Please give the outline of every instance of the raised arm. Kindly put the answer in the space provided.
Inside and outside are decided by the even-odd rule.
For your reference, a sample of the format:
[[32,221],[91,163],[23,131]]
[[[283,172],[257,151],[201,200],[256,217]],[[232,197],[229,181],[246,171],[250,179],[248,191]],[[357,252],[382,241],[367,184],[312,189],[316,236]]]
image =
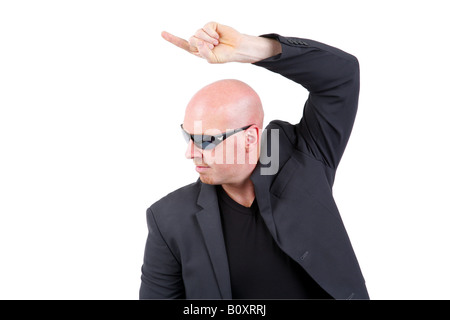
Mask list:
[[162,33],[163,38],[190,53],[205,59],[210,63],[243,62],[251,63],[266,68],[300,84],[309,91],[309,97],[305,105],[302,119],[291,131],[286,133],[291,139],[292,144],[300,150],[308,153],[332,169],[336,169],[342,156],[351,133],[357,109],[359,93],[359,64],[355,57],[341,50],[313,40],[296,38],[288,38],[275,34],[271,34],[258,37],[242,34],[230,27],[212,22],[199,29],[188,41],[165,32]]
[[308,153],[332,169],[336,169],[342,156],[351,133],[357,110],[359,93],[359,63],[355,57],[337,48],[313,40],[279,36],[275,34],[261,36],[278,40],[282,46],[282,54],[254,63],[257,65],[277,73],[305,87],[309,92],[309,96],[305,104],[301,121],[293,128],[292,132],[286,132],[295,146],[302,151]]

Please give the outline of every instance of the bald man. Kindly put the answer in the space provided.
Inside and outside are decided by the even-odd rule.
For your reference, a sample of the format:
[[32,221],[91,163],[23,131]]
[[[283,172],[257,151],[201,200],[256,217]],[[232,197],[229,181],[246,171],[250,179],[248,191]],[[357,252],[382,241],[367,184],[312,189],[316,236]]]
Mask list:
[[192,159],[203,183],[214,185],[221,185],[235,201],[249,208],[255,198],[253,185],[250,179],[251,174],[257,164],[261,129],[263,125],[264,115],[261,102],[255,91],[244,83],[236,80],[223,80],[214,83],[200,90],[192,99],[187,106],[183,125],[183,129],[187,132],[196,132],[194,124],[199,122],[204,130],[197,130],[200,135],[204,134],[214,135],[213,129],[217,133],[226,132],[234,128],[240,128],[250,125],[242,133],[234,135],[216,146],[212,151],[199,149],[190,140],[186,153],[187,159]]
[[148,233],[141,278],[140,299],[368,299],[369,297],[359,265],[332,195],[332,188],[336,170],[350,135],[357,109],[359,90],[359,65],[355,57],[338,49],[315,41],[272,34],[257,37],[243,34],[228,26],[210,22],[200,29],[187,41],[166,32],[161,33],[164,39],[182,49],[211,63],[242,62],[266,68],[300,84],[310,92],[301,121],[295,125],[279,120],[273,121],[263,130],[264,114],[260,97],[250,86],[240,81],[231,79],[217,81],[199,90],[187,105],[181,130],[187,142],[186,158],[192,160],[199,175],[198,181],[177,190],[156,202],[147,211]]

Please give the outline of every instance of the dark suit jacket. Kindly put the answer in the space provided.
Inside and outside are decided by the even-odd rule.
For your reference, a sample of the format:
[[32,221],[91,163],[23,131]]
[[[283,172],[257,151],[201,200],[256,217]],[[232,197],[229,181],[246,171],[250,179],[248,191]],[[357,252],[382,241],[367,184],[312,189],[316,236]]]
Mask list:
[[[340,50],[312,40],[295,38],[287,38],[274,34],[263,36],[278,39],[282,45],[282,54],[267,59],[254,64],[275,72],[300,84],[308,90],[309,94],[300,123],[294,125],[281,121],[272,121],[266,129],[269,134],[267,140],[270,149],[270,133],[277,129],[279,137],[279,157],[280,169],[276,175],[264,175],[260,172],[264,167],[260,162],[251,176],[260,212],[271,234],[281,249],[304,268],[315,281],[335,299],[369,299],[364,279],[332,194],[332,188],[337,167],[349,138],[357,109],[359,90],[359,64],[355,57]],[[142,270],[140,299],[184,298],[189,299],[232,299],[228,263],[215,187],[197,181],[170,194],[155,203],[147,210],[148,234]]]

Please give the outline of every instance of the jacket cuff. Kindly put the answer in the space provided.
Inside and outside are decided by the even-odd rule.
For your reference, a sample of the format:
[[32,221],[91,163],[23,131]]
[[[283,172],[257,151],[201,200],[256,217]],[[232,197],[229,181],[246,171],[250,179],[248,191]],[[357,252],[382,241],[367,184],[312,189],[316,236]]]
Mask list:
[[252,63],[258,66],[263,66],[264,63],[269,62],[276,61],[286,57],[292,55],[292,54],[297,55],[299,54],[298,50],[294,49],[308,48],[309,46],[308,40],[292,37],[285,37],[275,33],[268,34],[264,34],[259,36],[261,37],[273,39],[279,41],[282,47],[282,53],[276,55],[262,60],[254,63]]

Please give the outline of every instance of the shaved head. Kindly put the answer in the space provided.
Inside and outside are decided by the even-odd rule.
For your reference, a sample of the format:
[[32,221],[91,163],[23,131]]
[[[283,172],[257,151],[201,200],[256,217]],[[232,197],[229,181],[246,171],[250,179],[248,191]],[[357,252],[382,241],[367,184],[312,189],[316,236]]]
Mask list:
[[184,125],[186,129],[192,130],[194,121],[202,121],[202,125],[204,129],[214,128],[223,132],[228,129],[232,129],[242,127],[251,124],[255,124],[258,128],[262,128],[263,124],[264,114],[261,101],[257,93],[248,85],[242,81],[230,79],[215,82],[204,87],[195,94],[188,104],[186,108]]
[[220,135],[231,130],[246,128],[218,143],[212,150],[204,150],[195,146],[192,141],[188,142],[188,146],[185,154],[186,158],[193,160],[202,182],[207,184],[222,185],[224,189],[229,191],[232,186],[247,190],[253,191],[252,183],[250,177],[257,163],[259,155],[260,132],[263,125],[264,115],[261,101],[258,95],[249,85],[237,80],[227,79],[212,83],[199,90],[192,98],[187,105],[182,129],[191,134]]

